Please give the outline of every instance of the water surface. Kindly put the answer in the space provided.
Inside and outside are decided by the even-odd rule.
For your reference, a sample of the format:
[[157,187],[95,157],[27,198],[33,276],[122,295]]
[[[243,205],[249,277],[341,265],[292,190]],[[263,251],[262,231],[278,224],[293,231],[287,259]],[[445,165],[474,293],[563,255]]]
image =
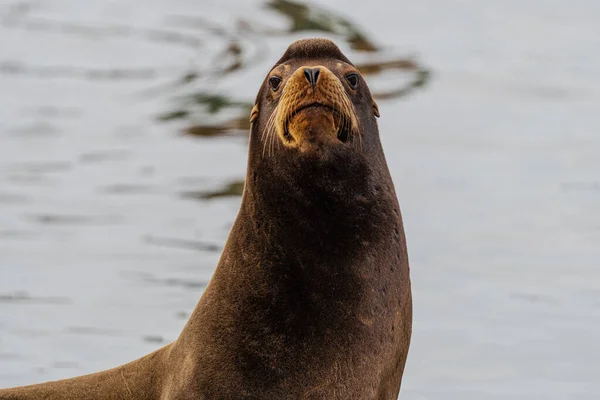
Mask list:
[[97,371],[134,359],[175,339],[209,280],[237,211],[246,161],[247,110],[268,68],[293,39],[308,36],[332,36],[364,70],[380,101],[382,138],[403,210],[411,260],[415,309],[413,341],[404,379],[402,399],[597,399],[600,325],[600,159],[599,6],[595,1],[438,2],[330,1],[307,6],[293,2],[219,1],[50,1],[2,2],[0,11],[0,387],[34,383]]

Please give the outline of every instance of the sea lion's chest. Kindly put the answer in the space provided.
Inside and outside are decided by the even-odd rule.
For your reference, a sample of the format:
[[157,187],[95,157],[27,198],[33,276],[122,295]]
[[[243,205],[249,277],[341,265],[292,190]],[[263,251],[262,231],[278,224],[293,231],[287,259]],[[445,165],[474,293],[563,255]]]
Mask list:
[[[217,314],[212,321],[216,323],[210,333],[212,340],[203,342],[200,354],[213,354],[215,359],[199,359],[197,374],[190,380],[198,383],[196,390],[206,395],[205,399],[357,399],[394,398],[394,384],[389,396],[385,395],[388,389],[381,383],[395,374],[398,359],[405,355],[407,345],[405,336],[407,316],[402,291],[403,267],[397,259],[377,259],[381,266],[369,266],[369,272],[351,278],[352,283],[318,281],[310,283],[299,281],[297,285],[260,284],[252,288],[254,294],[239,303],[213,308],[222,312],[219,320]],[[358,291],[354,293],[334,293],[351,287]],[[383,279],[376,279],[383,277],[381,267],[391,273]],[[219,292],[215,291],[215,302],[219,302]],[[261,287],[270,289],[260,294]],[[246,278],[247,282],[258,280]]]

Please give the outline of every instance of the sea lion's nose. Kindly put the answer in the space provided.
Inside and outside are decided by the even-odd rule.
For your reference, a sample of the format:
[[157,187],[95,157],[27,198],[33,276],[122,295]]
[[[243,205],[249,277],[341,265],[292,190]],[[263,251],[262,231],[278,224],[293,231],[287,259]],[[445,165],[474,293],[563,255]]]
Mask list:
[[320,73],[320,68],[305,68],[304,71],[304,75],[309,82],[313,89],[315,87]]

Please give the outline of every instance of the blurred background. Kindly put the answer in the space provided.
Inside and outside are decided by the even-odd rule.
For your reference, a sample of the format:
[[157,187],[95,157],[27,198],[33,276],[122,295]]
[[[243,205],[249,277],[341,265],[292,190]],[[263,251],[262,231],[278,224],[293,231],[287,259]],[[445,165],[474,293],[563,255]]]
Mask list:
[[129,361],[175,340],[212,274],[238,208],[245,174],[249,111],[263,77],[292,40],[320,35],[334,39],[364,73],[381,109],[380,132],[404,215],[411,263],[415,307],[413,340],[403,382],[402,399],[598,399],[600,350],[600,112],[600,3],[594,0],[396,1],[101,0],[5,0],[0,3],[0,387],[35,383],[97,371]]

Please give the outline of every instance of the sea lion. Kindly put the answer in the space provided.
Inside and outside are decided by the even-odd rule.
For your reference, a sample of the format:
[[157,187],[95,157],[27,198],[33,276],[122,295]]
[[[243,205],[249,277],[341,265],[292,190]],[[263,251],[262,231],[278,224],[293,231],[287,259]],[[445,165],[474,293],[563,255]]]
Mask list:
[[379,138],[376,116],[380,113],[361,74],[332,41],[324,39],[309,39],[293,42],[262,83],[252,113],[247,176],[240,209],[213,277],[177,341],[147,356],[114,369],[82,377],[0,391],[1,400],[32,399],[209,399],[397,399],[411,336],[412,306],[407,251],[398,203]]

